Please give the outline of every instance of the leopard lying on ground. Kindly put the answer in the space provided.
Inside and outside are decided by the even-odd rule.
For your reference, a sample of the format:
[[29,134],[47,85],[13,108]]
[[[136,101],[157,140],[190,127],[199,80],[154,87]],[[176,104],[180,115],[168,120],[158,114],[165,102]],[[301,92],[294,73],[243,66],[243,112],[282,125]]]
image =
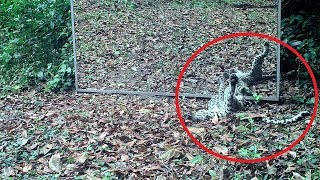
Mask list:
[[[221,79],[220,82],[218,91],[218,95],[213,96],[209,101],[207,110],[199,110],[190,118],[194,121],[198,121],[207,120],[215,116],[222,117],[226,116],[232,112],[238,110],[244,110],[247,102],[243,97],[244,94],[248,92],[249,87],[255,84],[264,78],[262,71],[263,60],[267,56],[269,49],[269,44],[265,43],[263,52],[254,58],[252,66],[251,71],[247,72],[243,72],[235,69],[230,70],[229,74],[224,73],[224,77],[229,81],[229,85],[225,89]],[[293,123],[301,120],[310,115],[309,111],[303,111],[291,118],[280,120],[275,120],[268,117],[259,117],[253,118],[256,120],[267,123],[276,124],[284,124]]]
[[[222,81],[220,82],[218,95],[211,98],[208,104],[208,110],[199,110],[191,117],[193,121],[199,121],[208,120],[215,116],[221,117],[219,118],[224,117],[235,111],[240,110],[244,110],[246,102],[242,96],[243,95],[235,95],[235,90],[238,82],[238,78],[235,74],[231,74],[229,81],[229,86],[225,88],[223,94],[222,91],[224,87]],[[262,122],[272,124],[287,124],[296,122],[302,120],[306,117],[312,115],[307,111],[302,111],[295,116],[291,118],[280,120],[271,119],[270,117],[255,117],[252,119]]]

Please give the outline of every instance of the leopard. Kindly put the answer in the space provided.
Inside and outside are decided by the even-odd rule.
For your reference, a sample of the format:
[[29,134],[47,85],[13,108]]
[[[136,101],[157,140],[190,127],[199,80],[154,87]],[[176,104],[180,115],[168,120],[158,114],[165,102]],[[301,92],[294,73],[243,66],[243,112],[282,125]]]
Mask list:
[[[213,96],[208,103],[208,109],[203,109],[198,111],[192,116],[192,120],[196,120],[195,121],[207,119],[215,115],[220,117],[224,117],[230,113],[231,109],[243,109],[244,103],[243,96],[238,96],[234,97],[235,91],[237,95],[238,94],[250,94],[251,92],[249,86],[262,79],[262,66],[264,58],[266,57],[269,51],[269,43],[266,42],[264,45],[264,49],[262,53],[254,57],[252,65],[251,71],[247,72],[243,72],[239,70],[235,69],[230,69],[229,73],[225,72],[223,74],[223,78],[228,80],[229,78],[230,82],[229,87],[224,89],[224,84],[221,82],[223,81],[220,77],[219,82],[218,95]],[[228,102],[231,98],[233,101]],[[224,90],[224,93],[221,92]],[[238,86],[235,85],[238,84]]]
[[[240,95],[235,94],[237,88],[236,87],[239,80],[235,74],[231,74],[229,80],[229,86],[225,88],[221,80],[219,84],[218,95],[213,96],[210,100],[208,104],[208,110],[203,109],[196,112],[191,118],[194,121],[201,121],[208,120],[215,116],[219,118],[225,117],[229,115],[233,112],[240,110],[244,110],[246,106],[245,105],[247,101]],[[302,120],[306,117],[311,115],[309,111],[302,111],[291,118],[284,119],[280,120],[273,119],[269,117],[255,117],[253,118],[255,122],[259,122],[278,125],[279,124],[291,124]],[[224,89],[224,92],[221,91]]]
[[237,92],[238,92],[245,95],[251,95],[253,94],[251,90],[250,89],[251,86],[256,84],[261,81],[267,80],[273,78],[275,78],[275,74],[265,75],[262,70],[264,60],[267,56],[270,50],[270,44],[266,41],[264,44],[262,53],[259,54],[254,57],[250,71],[246,72],[233,68],[230,69],[229,72],[225,72],[224,71],[223,76],[226,80],[230,74],[235,74],[239,80],[238,81]]
[[[269,77],[264,75],[262,70],[263,62],[265,58],[268,54],[270,47],[269,43],[265,42],[263,52],[254,57],[252,65],[251,70],[247,72],[243,72],[239,70],[235,69],[230,69],[229,73],[224,73],[223,78],[229,80],[229,85],[225,88],[221,78],[219,83],[218,94],[213,96],[210,100],[208,104],[208,109],[203,109],[196,112],[191,118],[194,121],[198,121],[207,120],[211,118],[216,115],[221,118],[226,116],[230,114],[234,111],[241,110],[245,110],[247,106],[248,101],[242,96],[252,92],[250,90],[250,86],[255,85],[256,83]],[[309,111],[302,111],[291,118],[280,120],[271,119],[270,117],[255,117],[254,119],[264,123],[273,124],[284,124],[293,123],[301,120],[306,117],[311,115]],[[273,74],[271,77],[274,77]]]
[[243,101],[241,96],[235,96],[234,94],[236,89],[236,85],[238,82],[238,78],[235,74],[231,74],[229,80],[229,84],[226,88],[224,85],[224,82],[221,78],[219,81],[218,95],[214,95],[210,100],[208,104],[208,109],[203,109],[196,112],[191,118],[194,121],[200,121],[207,120],[216,115],[217,116],[221,118],[226,116],[237,109],[240,109],[241,106]]

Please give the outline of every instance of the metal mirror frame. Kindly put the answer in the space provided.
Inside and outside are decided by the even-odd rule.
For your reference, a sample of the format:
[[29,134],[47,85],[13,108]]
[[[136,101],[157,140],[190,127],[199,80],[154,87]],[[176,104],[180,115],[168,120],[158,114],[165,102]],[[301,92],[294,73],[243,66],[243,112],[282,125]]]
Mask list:
[[[135,95],[158,96],[167,96],[171,97],[175,96],[175,93],[163,92],[158,92],[138,91],[123,90],[111,89],[104,89],[106,90],[98,89],[89,89],[91,88],[83,89],[79,88],[78,79],[78,68],[77,59],[76,54],[77,56],[76,43],[75,25],[74,14],[74,9],[73,0],[70,0],[71,10],[72,29],[73,43],[74,64],[75,76],[75,88],[76,92],[81,93],[93,93],[116,94]],[[274,97],[262,97],[261,100],[270,101],[279,101],[280,93],[280,44],[277,44],[277,53],[276,51],[277,56],[276,63],[277,61],[276,70],[276,96]],[[277,11],[277,35],[280,40],[281,30],[281,0],[278,0]],[[184,97],[188,97],[195,98],[193,97],[202,98],[210,98],[213,96],[209,94],[186,93],[179,93],[179,96]],[[250,96],[245,96],[246,99],[250,100],[254,100],[254,97]]]

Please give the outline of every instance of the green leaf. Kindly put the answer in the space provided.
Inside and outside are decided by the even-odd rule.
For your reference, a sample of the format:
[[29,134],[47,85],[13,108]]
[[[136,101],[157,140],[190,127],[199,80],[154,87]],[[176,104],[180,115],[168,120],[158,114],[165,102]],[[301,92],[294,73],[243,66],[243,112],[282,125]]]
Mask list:
[[69,66],[66,71],[68,73],[70,73],[72,70]]
[[193,164],[201,163],[203,161],[203,157],[199,155],[195,156],[191,161],[192,165]]
[[61,67],[61,72],[66,72],[67,67],[66,64],[62,64]]
[[37,73],[37,77],[41,79],[45,78],[44,77],[44,73],[41,71]]
[[244,148],[241,148],[238,152],[241,157],[249,157],[250,151]]
[[314,104],[315,102],[315,98],[313,97],[309,99],[306,103],[307,104]]
[[248,116],[244,116],[239,119],[241,120],[251,120],[252,118]]
[[14,85],[16,86],[13,86],[13,88],[16,92],[17,91],[22,87],[18,85]]
[[54,29],[55,24],[52,20],[50,23],[50,28],[53,29]]
[[238,126],[237,127],[237,131],[242,132],[247,132],[250,130],[248,128],[242,125]]
[[261,100],[262,96],[256,93],[253,93],[253,97],[255,98],[255,102],[259,102]]
[[51,69],[52,65],[52,63],[50,63],[47,65],[47,69]]
[[121,52],[120,51],[116,51],[113,53],[117,56],[121,54]]
[[217,179],[217,176],[215,171],[214,170],[210,170],[208,171],[210,176],[211,176],[211,179],[215,179],[213,180]]
[[236,116],[236,117],[241,119],[242,118],[246,116],[245,113],[238,113]]
[[294,96],[293,99],[294,100],[298,102],[303,103],[305,102],[305,99],[302,97],[300,97]]

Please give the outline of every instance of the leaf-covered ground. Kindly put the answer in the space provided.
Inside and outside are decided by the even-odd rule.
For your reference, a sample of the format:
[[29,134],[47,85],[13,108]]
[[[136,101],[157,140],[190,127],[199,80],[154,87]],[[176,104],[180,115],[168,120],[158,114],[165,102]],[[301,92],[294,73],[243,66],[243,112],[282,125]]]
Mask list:
[[[202,179],[251,179],[285,179],[289,178],[300,179],[304,176],[308,179],[318,179],[320,175],[319,165],[320,161],[319,134],[320,126],[316,123],[306,138],[290,151],[282,156],[268,162],[253,164],[247,164],[233,163],[218,159],[207,154],[193,143],[183,130],[176,116],[173,98],[148,97],[136,96],[92,94],[79,94],[71,92],[62,94],[47,94],[35,92],[25,92],[20,94],[12,94],[0,99],[1,112],[0,117],[0,166],[3,178],[10,176],[15,177],[35,179],[36,177],[44,179],[56,177],[84,179],[104,178],[109,179]],[[292,143],[301,133],[305,125],[304,121],[293,125],[282,126],[278,125],[265,125],[231,118],[222,120],[195,124],[186,119],[189,130],[205,145],[224,155],[249,159],[265,156],[278,151]],[[295,104],[284,102],[283,110]],[[182,100],[181,107],[187,107],[191,105]],[[260,103],[261,107],[270,105]],[[304,105],[296,103],[296,107]],[[195,102],[195,98],[188,101]]]

